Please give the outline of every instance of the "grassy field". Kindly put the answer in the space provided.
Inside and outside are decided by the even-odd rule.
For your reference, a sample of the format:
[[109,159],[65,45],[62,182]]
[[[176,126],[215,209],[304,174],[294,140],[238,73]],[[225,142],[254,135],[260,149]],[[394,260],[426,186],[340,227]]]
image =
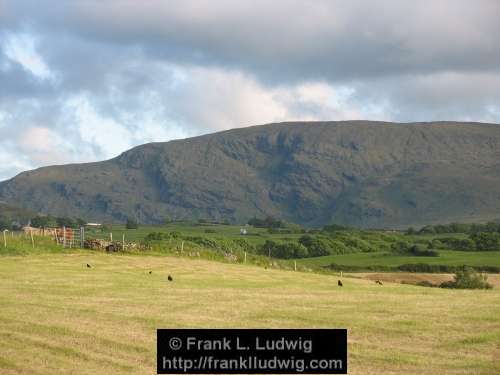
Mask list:
[[[255,244],[262,244],[266,239],[283,240],[297,240],[303,234],[270,234],[266,228],[258,228],[242,225],[243,226],[218,224],[200,224],[188,222],[174,222],[164,225],[143,225],[136,229],[126,229],[124,225],[114,225],[109,228],[97,229],[87,229],[88,236],[100,238],[109,238],[109,233],[112,233],[114,239],[121,239],[123,234],[127,240],[134,241],[143,240],[146,235],[152,232],[159,232],[163,233],[178,232],[185,236],[201,236],[209,238],[222,239],[239,239],[243,238],[250,243]],[[240,229],[244,228],[248,231],[248,235],[244,236],[240,236]]]
[[[174,327],[291,327],[348,327],[350,374],[500,374],[500,290],[478,291],[447,290],[396,284],[377,285],[371,281],[344,277],[344,288],[337,287],[337,276],[258,268],[253,266],[164,256],[112,255],[84,250],[73,250],[66,253],[45,253],[0,257],[0,371],[2,375],[27,374],[155,374],[156,329]],[[173,275],[174,283],[166,283],[167,274]]]
[[311,267],[319,267],[329,265],[333,263],[350,266],[384,266],[395,267],[404,264],[419,263],[423,263],[435,265],[445,265],[458,266],[462,265],[475,266],[500,266],[500,251],[477,251],[471,252],[461,251],[439,250],[440,257],[428,257],[402,256],[391,254],[385,252],[365,253],[358,253],[326,256],[313,258],[298,259],[297,263],[304,266]]

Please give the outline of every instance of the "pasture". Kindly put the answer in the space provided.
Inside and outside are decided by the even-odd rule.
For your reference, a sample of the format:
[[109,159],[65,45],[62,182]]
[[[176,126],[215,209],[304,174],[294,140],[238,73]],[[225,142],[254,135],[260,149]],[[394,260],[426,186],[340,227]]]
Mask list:
[[[64,252],[26,252],[25,256],[5,255],[0,258],[0,371],[2,375],[37,374],[155,374],[156,329],[173,327],[246,327],[279,328],[344,327],[348,329],[349,374],[500,374],[500,292],[498,288],[486,291],[450,290],[387,283],[381,286],[369,280],[343,277],[344,288],[337,287],[337,276],[259,268],[251,265],[233,264],[167,256],[108,254],[86,250],[68,250]],[[173,275],[174,282],[166,283],[167,274]]]
[[311,258],[298,259],[297,263],[304,266],[315,268],[329,265],[333,263],[342,265],[367,267],[372,266],[379,266],[396,267],[403,264],[418,263],[423,263],[433,265],[440,265],[459,266],[463,265],[474,266],[495,266],[500,267],[500,251],[477,251],[471,252],[461,251],[439,250],[440,257],[428,257],[422,256],[418,257],[397,255],[386,252],[354,253],[350,254],[333,255]]

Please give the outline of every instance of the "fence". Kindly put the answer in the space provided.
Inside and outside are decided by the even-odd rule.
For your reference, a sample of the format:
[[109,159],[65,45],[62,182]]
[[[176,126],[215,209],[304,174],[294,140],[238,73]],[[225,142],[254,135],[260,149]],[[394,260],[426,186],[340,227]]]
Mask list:
[[76,247],[83,248],[85,243],[85,228],[83,227],[77,228],[63,227],[56,229],[54,235],[56,242],[66,248],[74,248]]

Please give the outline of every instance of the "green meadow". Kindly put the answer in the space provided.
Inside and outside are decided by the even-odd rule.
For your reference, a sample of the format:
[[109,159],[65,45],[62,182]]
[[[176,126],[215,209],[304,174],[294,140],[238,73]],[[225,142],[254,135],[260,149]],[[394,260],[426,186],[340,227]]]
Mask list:
[[433,265],[440,265],[459,266],[463,265],[474,266],[495,266],[500,267],[500,251],[479,251],[471,252],[461,251],[439,250],[439,257],[425,257],[405,256],[395,255],[388,252],[358,253],[336,255],[332,255],[320,257],[297,259],[297,263],[304,266],[317,268],[318,267],[327,266],[333,263],[336,264],[350,266],[379,266],[396,267],[403,264],[422,263]]
[[[439,257],[397,255],[384,249],[385,244],[409,237],[411,241],[431,241],[439,236],[406,236],[402,233],[366,232],[345,233],[337,236],[362,246],[370,245],[369,250],[299,259],[271,259],[261,254],[250,253],[244,264],[242,238],[255,249],[270,240],[278,242],[297,241],[304,233],[272,233],[262,228],[245,227],[249,233],[242,237],[239,226],[179,223],[155,227],[143,226],[129,231],[122,226],[87,231],[88,237],[123,239],[147,243],[149,247],[131,251],[110,253],[85,249],[63,248],[49,238],[7,234],[7,247],[0,245],[0,374],[141,374],[156,373],[156,328],[348,328],[349,374],[500,374],[500,280],[495,274],[493,290],[459,290],[422,287],[398,283],[403,279],[447,280],[451,275],[399,274],[343,274],[343,287],[337,286],[340,274],[325,267],[332,263],[350,266],[395,266],[412,263],[482,266],[500,266],[500,252],[439,250]],[[164,238],[149,242],[145,239],[153,232],[169,234]],[[383,285],[374,284],[374,279],[384,279]],[[167,275],[173,275],[174,282],[167,282]],[[296,260],[298,272],[293,271]]]

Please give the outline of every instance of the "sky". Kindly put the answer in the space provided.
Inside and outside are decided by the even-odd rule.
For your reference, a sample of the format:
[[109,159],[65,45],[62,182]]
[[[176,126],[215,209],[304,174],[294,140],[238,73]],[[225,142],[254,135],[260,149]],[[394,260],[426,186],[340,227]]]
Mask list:
[[176,1],[96,0],[50,1],[0,0],[0,180],[10,178],[22,171],[48,165],[101,160],[113,157],[134,146],[148,142],[182,138],[234,128],[283,121],[306,120],[378,120],[402,122],[448,120],[500,123],[500,0],[390,0],[370,1],[302,0],[248,1],[186,0]]

